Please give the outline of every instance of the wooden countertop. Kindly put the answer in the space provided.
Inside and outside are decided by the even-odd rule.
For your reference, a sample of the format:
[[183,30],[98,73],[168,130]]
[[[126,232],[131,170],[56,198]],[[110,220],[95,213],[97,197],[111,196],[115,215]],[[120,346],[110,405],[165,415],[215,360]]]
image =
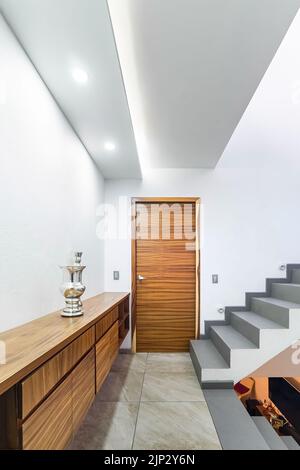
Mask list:
[[6,364],[0,366],[0,395],[6,391],[67,345],[83,332],[93,325],[113,307],[119,304],[129,296],[129,293],[115,293],[105,292],[101,294],[83,301],[84,311],[84,316],[73,318],[61,317],[61,310],[36,319],[30,322],[0,334],[0,341],[5,342],[6,352]]

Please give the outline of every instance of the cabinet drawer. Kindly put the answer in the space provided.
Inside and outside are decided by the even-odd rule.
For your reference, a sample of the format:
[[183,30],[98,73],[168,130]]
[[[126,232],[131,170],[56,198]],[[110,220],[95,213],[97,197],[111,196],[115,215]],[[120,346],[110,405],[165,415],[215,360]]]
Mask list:
[[60,450],[65,448],[69,442],[72,436],[72,379],[70,374],[64,381],[40,406],[22,425],[23,449],[28,450]]
[[72,394],[73,434],[77,430],[85,416],[95,397],[95,350],[93,349],[76,367],[72,372]]
[[96,325],[96,341],[98,341],[110,328],[118,319],[118,306],[117,306],[105,315],[105,317],[100,320]]
[[80,336],[55,356],[49,360],[21,383],[22,410],[21,414],[21,418],[25,418],[30,412],[55,386],[74,366],[80,359],[94,344],[94,326]]
[[94,326],[80,336],[67,347],[62,351],[62,364],[61,366],[62,370],[62,374],[65,375],[80,359],[89,349],[91,349],[95,342],[95,331]]

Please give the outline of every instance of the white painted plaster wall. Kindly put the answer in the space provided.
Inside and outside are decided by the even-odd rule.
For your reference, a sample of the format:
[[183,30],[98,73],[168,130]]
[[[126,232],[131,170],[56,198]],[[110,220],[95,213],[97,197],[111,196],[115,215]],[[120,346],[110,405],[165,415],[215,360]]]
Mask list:
[[103,243],[96,238],[96,208],[103,199],[104,182],[102,176],[61,113],[48,91],[0,15],[0,207],[0,331],[5,330],[57,309],[64,305],[59,289],[62,278],[58,265],[66,263],[72,250],[82,250],[87,268],[84,274],[84,280],[87,286],[86,297],[103,291],[104,256]]
[[[286,274],[278,269],[281,264],[300,262],[300,58],[298,47],[300,40],[300,17],[299,13],[252,100],[215,170],[145,170],[143,181],[107,181],[105,187],[105,201],[117,207],[119,196],[198,196],[202,199],[201,213],[201,324],[206,319],[223,319],[217,311],[219,306],[243,305],[245,291],[264,291],[266,277],[280,277]],[[110,290],[130,290],[130,239],[107,240],[105,244],[105,289]],[[219,285],[212,285],[211,274],[219,273]],[[120,270],[120,281],[113,281],[112,270]]]

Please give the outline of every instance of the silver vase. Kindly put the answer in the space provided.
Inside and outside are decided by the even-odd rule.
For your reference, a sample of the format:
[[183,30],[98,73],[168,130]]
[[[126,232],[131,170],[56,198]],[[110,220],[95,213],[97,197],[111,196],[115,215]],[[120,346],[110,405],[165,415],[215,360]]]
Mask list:
[[65,317],[75,317],[83,315],[84,311],[82,306],[81,297],[85,291],[85,287],[82,282],[82,273],[86,266],[81,266],[81,260],[82,252],[76,252],[74,264],[69,266],[61,266],[63,273],[63,283],[61,287],[61,291],[65,298],[65,307],[62,311],[61,315]]

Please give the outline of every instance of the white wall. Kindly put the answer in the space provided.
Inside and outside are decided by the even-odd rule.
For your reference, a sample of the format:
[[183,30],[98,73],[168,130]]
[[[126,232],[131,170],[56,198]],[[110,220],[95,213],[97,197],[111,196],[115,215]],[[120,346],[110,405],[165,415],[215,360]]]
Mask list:
[[[300,59],[298,48],[300,38],[300,16],[298,15],[226,149],[216,170],[149,170],[145,172],[143,181],[107,181],[105,189],[105,201],[117,205],[119,196],[198,196],[202,199],[201,212],[201,319],[222,319],[217,310],[219,306],[243,305],[245,291],[264,291],[266,277],[280,277],[286,275],[278,269],[281,264],[300,262],[300,226],[299,211],[300,189]],[[107,240],[105,244],[105,289],[110,290],[130,290],[130,239],[118,240]],[[112,269],[120,269],[120,281],[112,281]],[[210,276],[214,273],[219,273],[219,285],[212,285]]]
[[[142,182],[132,181],[106,181],[106,202],[118,205],[118,195],[135,196],[200,196],[202,201],[201,208],[201,319],[222,319],[217,310],[219,306],[244,305],[244,292],[249,291],[264,291],[266,277],[280,277],[284,274],[279,270],[279,266],[284,263],[300,262],[300,226],[298,217],[300,194],[300,173],[299,169],[290,175],[270,171],[220,169],[206,172],[188,170],[160,171],[149,171]],[[105,241],[105,290],[130,290],[130,239]],[[120,281],[112,281],[112,270],[120,270]],[[219,285],[211,284],[211,275],[215,273],[219,274]]]
[[96,238],[96,206],[103,201],[103,178],[70,127],[46,88],[6,25],[0,15],[0,189],[0,330],[4,330],[57,309],[64,305],[59,289],[62,277],[58,265],[63,264],[67,261],[72,250],[82,250],[87,268],[84,274],[84,280],[87,286],[86,296],[95,295],[103,290],[103,243]]

